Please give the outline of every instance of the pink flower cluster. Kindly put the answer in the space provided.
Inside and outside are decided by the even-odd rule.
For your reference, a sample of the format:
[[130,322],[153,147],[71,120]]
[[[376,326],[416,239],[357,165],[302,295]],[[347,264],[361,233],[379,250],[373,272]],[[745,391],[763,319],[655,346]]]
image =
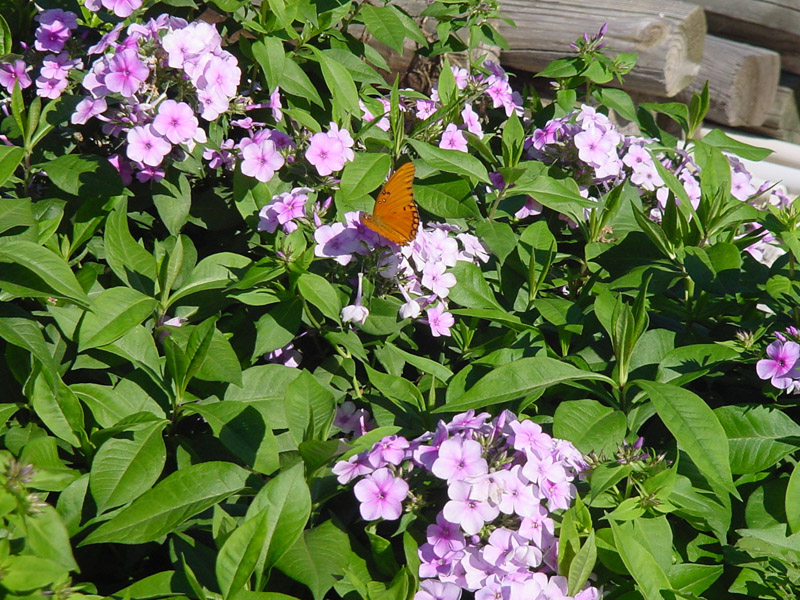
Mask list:
[[[347,265],[357,257],[379,252],[378,275],[394,282],[405,301],[398,312],[401,318],[417,319],[425,308],[426,315],[425,319],[433,336],[449,336],[454,322],[453,315],[447,311],[447,298],[450,290],[456,283],[456,278],[448,269],[456,265],[457,261],[486,262],[490,256],[477,237],[446,224],[431,224],[419,230],[416,237],[410,244],[400,248],[374,232],[363,224],[359,212],[345,213],[345,222],[319,226],[315,232],[315,256],[332,258],[342,265]],[[363,323],[369,315],[368,309],[360,303],[360,292],[354,304],[345,309],[346,320]]]
[[[463,591],[474,592],[476,599],[501,598],[511,600],[568,600],[566,577],[557,575],[557,540],[552,512],[568,508],[575,495],[574,481],[587,466],[581,454],[568,442],[552,438],[531,420],[520,420],[507,410],[491,421],[489,413],[466,412],[413,440],[394,435],[383,438],[369,450],[337,463],[333,469],[341,485],[356,481],[353,489],[364,520],[396,520],[406,510],[434,507],[437,511],[426,530],[426,542],[419,547],[421,585],[414,600],[459,599]],[[587,584],[574,598],[581,600],[598,600],[601,591]],[[437,501],[437,489],[443,489],[442,497]]]
[[800,344],[793,340],[800,339],[800,332],[794,327],[790,327],[785,330],[785,335],[779,332],[774,332],[777,339],[766,348],[767,358],[759,360],[756,365],[756,371],[759,377],[764,380],[769,380],[772,385],[778,389],[785,390],[789,393],[800,393],[800,365],[798,361],[800,357]]

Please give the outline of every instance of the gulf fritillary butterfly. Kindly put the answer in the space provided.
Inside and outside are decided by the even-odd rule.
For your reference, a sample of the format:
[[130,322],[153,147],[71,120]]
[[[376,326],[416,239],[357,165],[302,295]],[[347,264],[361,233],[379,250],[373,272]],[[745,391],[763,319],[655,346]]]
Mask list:
[[415,239],[420,222],[418,210],[413,198],[412,184],[415,171],[413,163],[409,162],[402,165],[393,172],[380,191],[371,214],[362,212],[360,221],[367,227],[394,243],[401,246],[408,244]]

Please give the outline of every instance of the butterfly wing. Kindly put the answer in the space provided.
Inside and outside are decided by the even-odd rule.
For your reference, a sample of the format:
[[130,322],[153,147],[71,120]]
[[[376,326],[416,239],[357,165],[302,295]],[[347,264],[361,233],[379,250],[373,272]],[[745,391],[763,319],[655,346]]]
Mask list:
[[372,214],[362,214],[361,222],[369,228],[398,245],[405,245],[411,242],[416,236],[420,221],[418,210],[413,198],[413,191],[412,186],[415,169],[413,163],[409,162],[400,166],[389,178],[379,193]]

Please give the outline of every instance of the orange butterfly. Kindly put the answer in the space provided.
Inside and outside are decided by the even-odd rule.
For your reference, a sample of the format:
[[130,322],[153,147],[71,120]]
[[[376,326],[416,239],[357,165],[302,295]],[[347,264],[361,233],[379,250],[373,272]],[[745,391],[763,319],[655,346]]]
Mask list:
[[369,228],[392,242],[401,246],[408,244],[415,239],[420,222],[418,210],[413,198],[412,184],[415,171],[414,163],[409,162],[402,165],[393,172],[380,191],[377,197],[372,214],[361,212],[361,222]]

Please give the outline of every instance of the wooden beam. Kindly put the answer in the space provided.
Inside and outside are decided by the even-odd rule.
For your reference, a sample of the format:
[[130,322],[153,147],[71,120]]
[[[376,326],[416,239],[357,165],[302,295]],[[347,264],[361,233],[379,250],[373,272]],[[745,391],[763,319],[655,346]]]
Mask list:
[[796,0],[693,0],[706,9],[709,32],[724,37],[768,48],[780,52],[783,70],[800,75],[800,3]]
[[696,5],[676,0],[537,0],[502,0],[501,16],[512,19],[517,27],[502,24],[498,28],[510,45],[510,50],[501,53],[501,61],[504,65],[531,72],[541,71],[551,60],[572,54],[569,44],[585,33],[596,33],[602,23],[608,23],[606,38],[607,47],[613,52],[638,52],[638,65],[625,79],[625,87],[653,95],[672,97],[691,83],[698,74],[703,53],[706,29],[705,17],[702,9]]
[[750,131],[778,139],[794,143],[800,143],[800,112],[798,108],[798,93],[800,89],[800,77],[788,74],[783,74],[772,105],[763,124],[759,127],[750,128]]
[[780,56],[775,52],[758,47],[708,35],[705,42],[705,51],[700,72],[696,80],[677,98],[687,103],[693,92],[700,92],[705,82],[709,81],[710,106],[707,118],[723,125],[753,127],[762,125],[774,101],[780,74]]

